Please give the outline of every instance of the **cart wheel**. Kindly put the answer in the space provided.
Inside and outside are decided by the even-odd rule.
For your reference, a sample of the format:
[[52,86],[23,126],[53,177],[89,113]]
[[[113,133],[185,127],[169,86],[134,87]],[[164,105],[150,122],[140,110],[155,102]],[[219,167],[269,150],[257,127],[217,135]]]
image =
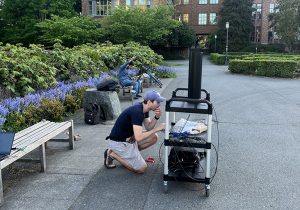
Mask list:
[[168,192],[168,186],[167,181],[164,181],[164,187],[163,185],[164,189],[164,193],[167,194]]
[[206,197],[209,197],[210,193],[210,189],[206,189]]
[[210,187],[211,186],[207,185],[205,187],[205,193],[206,197],[209,197],[210,193]]
[[166,185],[164,185],[164,193],[167,194],[168,192],[168,186]]

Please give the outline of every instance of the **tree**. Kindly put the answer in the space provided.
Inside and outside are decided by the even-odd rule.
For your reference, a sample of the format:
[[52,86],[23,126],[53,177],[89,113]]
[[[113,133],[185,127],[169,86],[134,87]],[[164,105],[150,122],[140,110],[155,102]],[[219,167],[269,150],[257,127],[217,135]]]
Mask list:
[[159,47],[169,46],[184,47],[190,47],[195,44],[196,38],[195,33],[191,28],[190,29],[186,23],[180,23],[180,25],[175,28],[172,29],[171,33],[159,40],[153,41],[149,44],[152,46]]
[[275,27],[275,31],[277,32],[281,39],[285,44],[289,52],[292,50],[292,45],[296,42],[296,38],[297,36],[300,32],[300,0],[278,0],[278,12],[274,13],[271,17],[271,20],[273,20],[273,26]]
[[22,43],[26,45],[36,42],[38,34],[39,33],[35,25],[37,23],[49,18],[53,15],[56,15],[64,17],[71,17],[76,15],[75,11],[73,7],[76,1],[77,0],[5,0],[2,4],[0,12],[0,41],[7,43],[7,42],[15,44],[16,43]]
[[41,31],[42,35],[38,38],[43,44],[48,45],[52,45],[57,42],[57,39],[61,40],[63,45],[69,47],[86,43],[91,43],[97,41],[103,37],[103,31],[98,20],[91,17],[83,17],[79,16],[70,18],[66,18],[55,16],[53,16],[51,20],[48,20],[38,23],[37,26]]
[[135,41],[145,45],[147,45],[153,41],[158,40],[167,35],[171,33],[171,30],[179,25],[179,22],[171,18],[174,13],[174,9],[169,7],[159,6],[161,7],[145,9],[135,7],[133,8],[125,8],[123,7],[115,9],[112,15],[104,18],[101,23],[102,27],[106,29],[108,35],[113,43],[125,43],[131,41]]
[[[218,51],[225,51],[226,39],[226,30],[225,26],[227,21],[230,24],[228,32],[228,47],[229,45],[228,51],[238,51],[249,45],[250,41],[249,36],[254,26],[251,20],[251,15],[253,10],[252,7],[252,0],[224,0],[220,13],[221,19],[219,22],[219,27],[220,29],[216,32],[217,36],[217,41]],[[210,46],[214,46],[214,36],[211,36],[210,42]]]

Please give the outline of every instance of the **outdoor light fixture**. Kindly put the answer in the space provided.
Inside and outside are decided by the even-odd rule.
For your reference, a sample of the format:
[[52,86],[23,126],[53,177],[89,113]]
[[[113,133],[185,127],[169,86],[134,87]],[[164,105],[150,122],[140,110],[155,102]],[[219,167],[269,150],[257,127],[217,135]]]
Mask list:
[[216,33],[214,37],[215,39],[215,50],[214,50],[216,53],[216,43],[217,35]]
[[228,62],[228,36],[229,22],[226,22],[226,28],[227,32],[226,41],[226,58],[225,63],[227,66]]

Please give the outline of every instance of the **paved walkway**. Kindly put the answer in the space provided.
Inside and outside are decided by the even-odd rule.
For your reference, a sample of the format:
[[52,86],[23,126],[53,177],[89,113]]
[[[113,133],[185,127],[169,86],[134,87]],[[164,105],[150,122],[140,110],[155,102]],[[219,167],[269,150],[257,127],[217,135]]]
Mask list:
[[[227,71],[225,66],[216,66],[212,64],[205,58],[203,64],[202,87],[209,91],[216,111],[219,123],[220,145],[218,172],[211,185],[211,194],[209,198],[204,197],[204,193],[201,184],[169,182],[169,194],[164,194],[162,189],[162,164],[160,158],[159,150],[162,140],[152,148],[143,152],[144,157],[150,154],[156,158],[156,163],[150,165],[145,174],[140,175],[129,172],[119,165],[116,169],[108,170],[103,166],[103,153],[106,147],[105,137],[110,131],[112,124],[91,126],[84,124],[81,112],[75,116],[75,132],[82,136],[82,140],[75,142],[75,149],[71,151],[62,149],[60,144],[50,142],[47,152],[48,169],[46,173],[39,173],[29,165],[30,170],[25,167],[20,173],[14,176],[8,176],[9,180],[4,179],[5,188],[4,197],[5,203],[1,209],[169,209],[299,209],[300,183],[300,145],[299,141],[300,133],[300,80],[266,78],[231,74]],[[184,65],[178,67],[178,78],[165,80],[163,89],[158,89],[165,97],[170,98],[172,91],[178,87],[187,87],[188,79],[188,61],[173,61]],[[213,143],[217,145],[217,126],[214,122],[213,131]],[[122,108],[129,106],[131,102],[121,101]],[[212,170],[215,163],[215,157],[213,153]],[[192,116],[193,119],[199,119],[203,116]]]

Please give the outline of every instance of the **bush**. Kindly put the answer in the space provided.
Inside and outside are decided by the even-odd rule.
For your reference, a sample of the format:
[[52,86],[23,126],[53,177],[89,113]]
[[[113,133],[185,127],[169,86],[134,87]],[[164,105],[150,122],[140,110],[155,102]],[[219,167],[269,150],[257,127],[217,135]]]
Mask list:
[[63,104],[59,101],[54,99],[42,99],[40,103],[40,107],[42,114],[42,118],[50,121],[57,122],[61,122],[65,113]]
[[64,47],[58,43],[56,43],[53,50],[45,50],[42,46],[33,45],[29,48],[18,46],[8,45],[2,46],[0,42],[0,75],[1,87],[10,92],[15,96],[23,96],[27,94],[38,90],[51,88],[59,81],[63,81],[67,82],[72,81],[85,80],[91,77],[99,77],[103,73],[115,68],[124,63],[130,57],[136,56],[135,66],[146,65],[154,66],[162,61],[163,57],[157,54],[147,46],[143,46],[137,43],[131,42],[126,44],[114,45],[110,43],[102,44],[93,44],[77,46],[71,49]]
[[78,89],[73,90],[71,94],[73,97],[74,95],[75,100],[81,109],[83,107],[83,103],[84,93],[88,87],[86,86],[82,86],[84,87],[81,87]]
[[2,129],[9,132],[17,132],[25,128],[26,128],[26,122],[25,117],[20,114],[22,113],[14,112],[10,112],[6,117],[6,121]]
[[264,76],[273,77],[277,77],[292,78],[297,66],[297,62],[293,61],[289,61],[285,60],[286,61],[270,60],[261,60],[257,62],[257,75]]
[[76,98],[72,95],[68,95],[68,97],[67,95],[63,104],[65,108],[65,111],[68,113],[75,113],[75,111],[79,109],[81,106],[81,105],[77,99],[76,101]]
[[229,63],[229,71],[231,71],[233,73],[253,74],[255,74],[256,68],[256,62],[251,60],[231,60]]
[[39,122],[43,119],[42,116],[42,110],[39,108],[31,104],[32,105],[30,105],[26,108],[23,110],[23,116],[25,117],[27,126],[29,126],[34,125],[34,124]]
[[221,54],[215,53],[211,53],[210,56],[211,61],[216,64],[219,65],[224,65],[226,60],[226,56]]
[[158,67],[160,68],[156,68],[155,72],[154,70],[155,76],[156,76],[160,78],[176,78],[175,68],[174,67],[162,66]]
[[86,43],[94,43],[102,38],[104,33],[103,28],[102,30],[98,20],[91,17],[87,17],[81,16],[69,18],[54,16],[50,20],[46,20],[37,24],[37,27],[41,29],[42,34],[39,38],[42,43],[46,45],[54,45],[57,39],[61,40],[63,45],[68,47],[72,47],[78,45]]

